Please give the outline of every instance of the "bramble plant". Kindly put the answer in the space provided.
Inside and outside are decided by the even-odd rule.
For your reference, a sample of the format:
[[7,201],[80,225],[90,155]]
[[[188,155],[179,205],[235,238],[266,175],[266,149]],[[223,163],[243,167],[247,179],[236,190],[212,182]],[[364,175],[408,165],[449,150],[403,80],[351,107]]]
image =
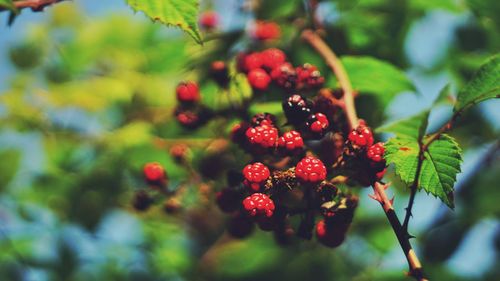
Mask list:
[[[225,215],[225,232],[237,240],[249,237],[257,226],[262,231],[272,233],[277,244],[287,246],[300,244],[305,240],[313,240],[329,248],[337,248],[349,239],[351,225],[356,226],[356,211],[363,203],[366,187],[372,190],[370,197],[379,203],[408,262],[408,275],[417,280],[429,279],[411,242],[410,225],[417,193],[423,191],[437,198],[452,210],[455,206],[454,186],[463,160],[462,147],[453,130],[479,102],[500,97],[500,56],[490,52],[460,86],[454,95],[453,86],[447,85],[428,108],[413,116],[386,124],[382,115],[391,101],[401,92],[418,92],[413,83],[399,67],[401,42],[377,33],[371,34],[370,29],[347,34],[321,17],[321,4],[333,2],[348,13],[356,13],[347,1],[252,1],[245,1],[244,12],[255,17],[242,27],[227,30],[221,26],[225,16],[208,4],[199,13],[199,0],[126,0],[132,8],[163,24],[179,28],[189,35],[199,47],[191,45],[180,63],[172,56],[163,57],[162,51],[187,45],[165,46],[152,29],[142,33],[150,43],[143,44],[148,56],[127,60],[122,67],[106,60],[97,62],[94,70],[100,75],[90,80],[97,85],[106,85],[111,102],[116,104],[115,111],[124,116],[122,123],[112,134],[97,140],[94,152],[105,151],[115,157],[113,140],[123,141],[124,180],[121,184],[113,181],[119,170],[109,178],[117,190],[132,186],[147,186],[136,189],[126,205],[146,214],[158,206],[171,216],[189,221],[208,220],[199,232],[210,229],[211,206],[216,205]],[[54,66],[70,70],[62,74],[49,67],[46,75],[54,92],[63,92],[79,84],[70,85],[70,79],[84,79],[83,63],[63,62]],[[65,105],[81,107],[91,111],[106,107],[101,98],[64,97],[59,100],[41,92],[38,97],[50,108]],[[11,21],[24,8],[38,10],[60,1],[22,1],[0,0],[0,8],[11,13]],[[395,207],[391,181],[397,186],[406,186],[409,193],[404,216],[398,216]],[[453,109],[449,117],[438,126],[430,126],[430,115],[444,104]],[[50,127],[42,117],[28,125],[24,123],[28,115],[17,113],[12,118],[29,127]],[[157,95],[170,96],[161,106],[169,107],[167,113],[156,107]],[[166,85],[159,82],[167,72],[178,72]],[[434,5],[410,1],[416,10]],[[13,52],[11,58],[21,69],[23,60]],[[123,85],[112,81],[116,76],[131,79]],[[85,59],[89,62],[100,51],[90,50]],[[148,154],[129,164],[129,155]],[[63,52],[71,52],[72,42],[61,46]],[[206,217],[196,211],[201,205],[206,207]],[[347,22],[347,31],[358,28],[353,22]],[[110,54],[111,60],[124,56],[118,52]],[[166,149],[169,161],[157,155]],[[6,106],[13,107],[16,103],[12,96]],[[110,38],[110,47],[120,39]],[[92,91],[92,84],[84,90]],[[163,49],[155,50],[157,44]]]

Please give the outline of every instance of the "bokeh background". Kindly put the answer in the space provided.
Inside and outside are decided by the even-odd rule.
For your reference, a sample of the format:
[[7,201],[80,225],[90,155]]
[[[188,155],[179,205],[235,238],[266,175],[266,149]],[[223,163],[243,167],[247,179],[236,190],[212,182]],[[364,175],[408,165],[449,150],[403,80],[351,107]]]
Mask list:
[[[187,77],[198,78],[207,51],[217,60],[217,46],[199,47],[179,31],[154,24],[142,14],[133,12],[122,0],[79,0],[57,4],[38,14],[25,9],[12,26],[7,26],[8,13],[0,13],[0,280],[380,280],[405,280],[406,261],[378,203],[368,198],[369,190],[361,190],[360,205],[347,241],[337,250],[328,249],[310,240],[283,247],[276,244],[271,234],[257,231],[247,240],[230,239],[224,232],[224,216],[195,192],[182,201],[186,211],[176,215],[165,214],[160,205],[142,214],[134,211],[130,203],[133,191],[144,186],[140,172],[146,161],[159,161],[167,167],[174,188],[192,172],[177,165],[164,149],[155,145],[156,138],[201,140],[224,137],[228,130],[220,130],[221,120],[195,132],[183,130],[171,117],[175,104],[174,85]],[[485,59],[500,49],[500,2],[493,0],[457,1],[394,1],[361,0],[357,1],[321,1],[318,16],[335,35],[330,42],[339,54],[369,55],[389,61],[404,70],[417,87],[417,93],[401,93],[387,105],[366,109],[368,119],[378,125],[414,114],[430,106],[441,89],[448,84],[456,90],[468,79]],[[500,280],[500,203],[500,167],[498,148],[500,124],[500,102],[494,100],[480,104],[460,119],[454,135],[464,149],[464,163],[456,185],[456,209],[452,212],[437,199],[422,192],[418,194],[410,229],[417,238],[412,240],[432,280]],[[221,13],[221,31],[241,33],[254,15],[239,8],[244,1],[220,0],[201,5]],[[283,20],[303,1],[275,1],[267,7],[268,17]],[[396,194],[395,207],[402,218],[408,191],[390,174],[395,187],[390,191]],[[430,129],[437,128],[449,116],[450,106],[443,105],[431,114]],[[207,148],[193,146],[191,151],[195,167],[203,166]],[[317,58],[305,46],[295,58],[317,62]],[[249,39],[235,39],[230,54],[244,47]],[[214,84],[204,83],[203,93],[215,93]],[[237,160],[229,158],[228,165]]]

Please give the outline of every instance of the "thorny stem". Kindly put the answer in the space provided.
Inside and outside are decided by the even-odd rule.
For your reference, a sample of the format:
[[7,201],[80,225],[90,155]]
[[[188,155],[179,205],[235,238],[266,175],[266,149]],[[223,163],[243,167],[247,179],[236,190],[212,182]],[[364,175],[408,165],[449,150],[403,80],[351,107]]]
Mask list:
[[[350,127],[355,128],[358,123],[358,119],[355,107],[352,87],[348,76],[340,61],[333,51],[328,46],[317,34],[310,30],[304,30],[301,37],[310,44],[324,59],[333,71],[339,82],[344,94],[343,99],[345,106],[345,111]],[[388,186],[376,181],[373,187],[375,196],[382,206],[392,228],[406,257],[410,270],[409,275],[420,281],[428,280],[424,278],[421,264],[417,256],[410,243],[407,233],[401,224],[396,214],[391,201],[388,198],[385,190]]]
[[314,32],[310,30],[304,30],[302,33],[302,38],[308,42],[324,59],[325,61],[330,67],[334,73],[337,78],[340,85],[343,91],[343,99],[345,106],[345,113],[346,113],[350,128],[356,128],[358,123],[358,119],[356,111],[354,102],[353,91],[349,78],[343,66],[338,58],[335,54],[329,47],[321,38],[321,37]]

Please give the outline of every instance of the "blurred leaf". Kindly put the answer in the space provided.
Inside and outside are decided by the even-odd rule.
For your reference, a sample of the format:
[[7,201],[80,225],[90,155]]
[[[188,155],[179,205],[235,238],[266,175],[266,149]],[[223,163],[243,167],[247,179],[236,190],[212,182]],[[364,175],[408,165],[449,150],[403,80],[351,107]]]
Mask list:
[[455,99],[452,92],[451,85],[449,84],[447,84],[440,92],[433,104],[434,106],[444,104],[452,104],[452,106],[455,102]]
[[115,149],[120,149],[128,147],[139,146],[151,142],[152,136],[151,132],[152,130],[152,126],[150,123],[138,121],[134,121],[112,132],[107,135],[105,140],[107,144],[111,147]]
[[348,74],[354,89],[354,90],[364,94],[374,94],[382,103],[384,107],[398,94],[404,91],[415,91],[415,87],[405,74],[400,70],[394,66],[388,63],[371,57],[344,56],[340,59]]
[[251,105],[249,109],[249,112],[252,116],[259,113],[270,113],[276,116],[284,114],[283,113],[282,106],[281,102],[266,102],[264,103],[259,103]]
[[21,157],[20,151],[15,150],[5,150],[0,152],[0,159],[3,159],[0,162],[0,192],[4,189],[15,175],[18,169]]
[[287,17],[293,15],[302,4],[302,0],[274,0],[270,1],[261,1],[259,7],[257,11],[257,18],[262,19],[271,19],[282,18]]
[[[423,189],[428,193],[432,194],[440,199],[451,208],[454,208],[453,197],[453,186],[456,180],[456,176],[460,171],[460,164],[462,161],[461,150],[453,138],[447,135],[443,134],[440,139],[433,142],[424,153],[424,158],[421,169],[420,175],[418,179],[419,189]],[[396,172],[406,184],[410,185],[414,181],[417,169],[419,149],[419,145],[415,138],[409,137],[397,137],[389,140],[385,145],[386,150],[384,156],[388,163],[394,163]]]
[[159,21],[164,24],[179,27],[192,37],[198,44],[202,44],[202,39],[197,25],[199,0],[127,0],[127,3],[135,10],[144,12],[149,17],[155,21]]
[[500,55],[496,55],[487,62],[483,64],[476,74],[457,95],[457,102],[454,108],[454,112],[460,112],[468,107],[488,99],[500,97]]
[[427,128],[428,122],[428,117],[430,112],[428,110],[421,113],[411,117],[380,127],[375,130],[377,132],[383,132],[394,133],[398,137],[410,138],[416,140],[417,142],[421,142]]
[[240,105],[247,101],[251,99],[253,92],[248,80],[245,75],[241,73],[236,74],[231,76],[229,87],[228,98],[231,102],[237,105]]
[[11,0],[0,0],[0,8],[4,8],[9,10],[13,12],[17,11],[17,10],[13,4],[13,1]]
[[451,0],[435,0],[431,1],[423,0],[413,0],[409,1],[412,8],[413,9],[415,9],[425,11],[434,10],[436,9],[443,10],[451,12],[459,12],[463,11],[466,7],[461,2],[457,3],[457,1]]

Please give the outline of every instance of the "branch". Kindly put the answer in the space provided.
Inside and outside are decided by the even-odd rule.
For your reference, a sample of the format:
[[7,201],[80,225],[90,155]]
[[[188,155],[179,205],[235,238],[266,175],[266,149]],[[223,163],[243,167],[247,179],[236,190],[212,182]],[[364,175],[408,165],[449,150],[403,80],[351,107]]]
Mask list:
[[[30,8],[34,11],[40,11],[47,6],[54,4],[58,2],[65,1],[63,0],[21,0],[17,1],[14,1],[13,4],[15,8],[20,9],[26,8]],[[5,10],[7,9],[0,8],[0,11]]]
[[[352,87],[347,74],[339,59],[323,40],[317,34],[310,30],[304,30],[301,37],[308,42],[324,59],[326,63],[330,66],[338,80],[341,87],[344,93],[343,98],[345,105],[345,112],[351,129],[356,127],[358,123],[358,119],[355,107]],[[410,270],[409,274],[419,281],[428,281],[423,276],[422,266],[418,258],[409,241],[409,237],[403,228],[393,208],[392,201],[388,199],[385,190],[389,186],[375,181],[373,188],[375,195],[373,196],[382,206],[404,253],[406,257]]]
[[356,128],[358,124],[358,119],[354,103],[354,96],[352,87],[348,76],[343,66],[338,58],[335,54],[321,38],[314,32],[310,30],[304,30],[302,33],[302,38],[306,41],[323,57],[325,61],[330,67],[334,73],[337,78],[340,85],[343,91],[343,99],[345,106],[345,112],[351,129]]

